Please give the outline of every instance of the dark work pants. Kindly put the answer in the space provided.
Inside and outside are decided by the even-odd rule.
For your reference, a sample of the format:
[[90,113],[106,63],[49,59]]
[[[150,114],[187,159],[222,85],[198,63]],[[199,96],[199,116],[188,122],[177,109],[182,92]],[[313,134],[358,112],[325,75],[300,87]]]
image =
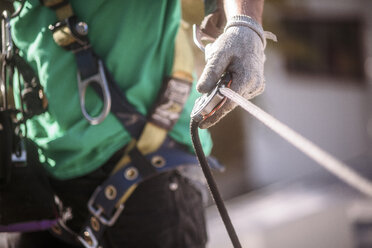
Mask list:
[[[115,225],[107,229],[103,237],[103,248],[158,247],[164,248],[173,247],[177,248],[190,247],[205,247],[207,239],[202,197],[200,192],[184,177],[176,169],[153,177],[141,183],[125,204],[124,210]],[[117,159],[113,158],[98,170],[83,177],[66,181],[51,180],[54,189],[66,207],[71,207],[74,218],[66,224],[78,233],[88,214],[86,204],[95,188],[108,176]],[[48,231],[31,233],[15,234],[7,236],[7,248],[42,248],[77,247],[65,243],[54,237]]]

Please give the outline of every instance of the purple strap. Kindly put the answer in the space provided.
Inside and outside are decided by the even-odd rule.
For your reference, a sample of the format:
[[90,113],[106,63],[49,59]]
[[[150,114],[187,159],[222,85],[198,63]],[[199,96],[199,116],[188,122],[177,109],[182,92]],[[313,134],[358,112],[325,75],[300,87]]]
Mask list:
[[42,230],[48,229],[57,224],[58,219],[55,219],[51,220],[46,220],[36,221],[24,222],[7,225],[0,225],[0,232],[28,232]]

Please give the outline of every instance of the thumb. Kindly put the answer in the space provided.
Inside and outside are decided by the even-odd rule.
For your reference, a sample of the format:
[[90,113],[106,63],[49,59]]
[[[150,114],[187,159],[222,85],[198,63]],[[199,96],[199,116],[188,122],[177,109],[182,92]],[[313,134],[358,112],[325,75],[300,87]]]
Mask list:
[[216,54],[212,54],[209,59],[208,59],[205,67],[197,83],[196,88],[200,93],[207,93],[211,91],[216,85],[216,84],[221,76],[225,71],[229,63],[227,56],[222,56],[224,55],[218,53]]

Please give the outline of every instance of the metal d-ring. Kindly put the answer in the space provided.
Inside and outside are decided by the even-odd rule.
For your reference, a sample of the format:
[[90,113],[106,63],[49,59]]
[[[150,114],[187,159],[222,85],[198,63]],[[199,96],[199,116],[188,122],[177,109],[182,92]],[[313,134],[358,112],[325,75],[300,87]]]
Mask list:
[[[110,111],[111,107],[111,97],[104,70],[103,65],[101,60],[98,60],[98,73],[86,79],[82,80],[79,72],[77,75],[78,79],[78,84],[80,103],[81,109],[84,116],[88,121],[92,125],[96,125],[102,122],[106,118]],[[92,83],[97,83],[100,87],[102,91],[103,99],[103,108],[101,112],[97,117],[93,117],[89,115],[86,109],[85,102],[85,95],[87,87]]]

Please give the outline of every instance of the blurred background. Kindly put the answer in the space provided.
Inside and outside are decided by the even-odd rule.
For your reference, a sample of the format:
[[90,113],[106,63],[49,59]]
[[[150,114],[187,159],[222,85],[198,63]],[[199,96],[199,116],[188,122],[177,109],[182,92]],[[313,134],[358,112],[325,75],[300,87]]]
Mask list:
[[[265,67],[266,91],[252,101],[260,107],[353,168],[372,180],[372,0],[266,0],[264,11],[264,29],[276,33],[279,43],[267,42]],[[213,152],[226,166],[226,172],[222,174],[214,173],[244,248],[301,248],[305,247],[330,248],[363,248],[372,247],[372,201],[346,185],[304,155],[247,113],[240,109],[237,109],[219,124],[211,129],[215,144]],[[207,209],[210,242],[208,247],[232,247],[222,222],[214,205]]]

